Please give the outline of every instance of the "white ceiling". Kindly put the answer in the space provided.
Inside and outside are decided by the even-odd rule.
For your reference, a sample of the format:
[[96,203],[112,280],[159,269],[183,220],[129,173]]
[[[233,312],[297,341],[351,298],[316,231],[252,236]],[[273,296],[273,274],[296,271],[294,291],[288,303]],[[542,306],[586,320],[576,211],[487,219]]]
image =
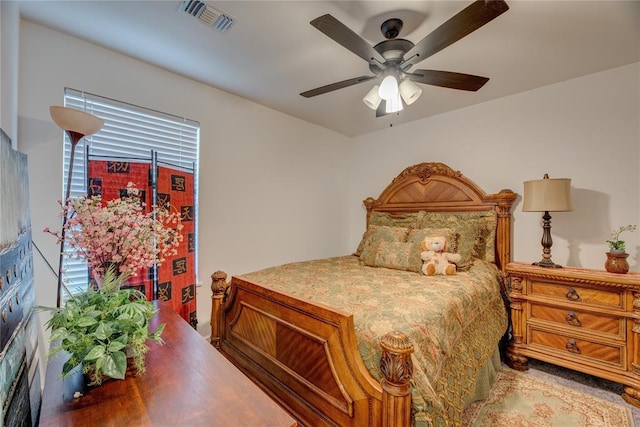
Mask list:
[[406,22],[400,36],[416,43],[472,1],[218,1],[208,2],[236,18],[233,27],[223,34],[178,11],[181,0],[111,1],[44,1],[22,0],[20,6],[22,17],[89,41],[349,136],[359,135],[505,96],[611,68],[640,61],[640,1],[507,0],[510,10],[471,34],[418,64],[418,68],[447,70],[489,77],[489,82],[476,93],[423,85],[420,99],[397,115],[378,118],[361,101],[373,83],[369,82],[311,98],[300,97],[300,92],[338,81],[369,74],[368,64],[311,26],[309,21],[328,12],[374,45],[384,39],[378,27],[388,17],[400,17]]

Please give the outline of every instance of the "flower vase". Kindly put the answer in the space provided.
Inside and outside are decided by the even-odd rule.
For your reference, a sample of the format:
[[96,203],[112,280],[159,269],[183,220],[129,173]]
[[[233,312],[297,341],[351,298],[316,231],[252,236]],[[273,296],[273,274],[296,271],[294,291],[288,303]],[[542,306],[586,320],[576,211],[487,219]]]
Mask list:
[[607,272],[614,273],[622,274],[626,274],[629,270],[629,265],[627,259],[629,255],[628,253],[622,253],[606,252],[607,259],[604,265]]
[[[101,269],[91,269],[91,284],[94,290],[97,290],[101,288],[106,274],[109,269],[113,270],[116,274],[116,278],[121,277],[120,269],[120,265],[116,263],[104,263],[101,267]],[[129,284],[130,277],[126,276],[120,282],[120,286],[124,287]]]
[[91,288],[96,291],[102,287],[103,282],[104,278],[103,274],[100,273],[95,270],[92,270],[90,280]]
[[91,270],[91,277],[90,281],[91,285],[94,290],[97,290],[101,288],[103,284],[105,276],[105,272],[99,272],[95,270]]

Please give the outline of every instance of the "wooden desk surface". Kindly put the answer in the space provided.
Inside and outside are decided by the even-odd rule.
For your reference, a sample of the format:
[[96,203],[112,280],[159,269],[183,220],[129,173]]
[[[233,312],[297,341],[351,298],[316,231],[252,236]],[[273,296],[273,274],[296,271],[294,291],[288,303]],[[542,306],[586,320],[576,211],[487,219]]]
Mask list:
[[[296,421],[266,395],[202,337],[184,320],[163,303],[156,303],[160,310],[158,314],[152,321],[152,329],[161,323],[167,323],[162,336],[166,343],[161,346],[151,341],[147,359],[147,371],[145,375],[134,377],[129,376],[124,380],[111,380],[98,387],[85,388],[81,375],[74,375],[62,380],[60,376],[63,358],[56,356],[48,364],[39,426],[53,426],[201,426],[296,426]],[[84,396],[74,399],[74,391],[81,391]]]

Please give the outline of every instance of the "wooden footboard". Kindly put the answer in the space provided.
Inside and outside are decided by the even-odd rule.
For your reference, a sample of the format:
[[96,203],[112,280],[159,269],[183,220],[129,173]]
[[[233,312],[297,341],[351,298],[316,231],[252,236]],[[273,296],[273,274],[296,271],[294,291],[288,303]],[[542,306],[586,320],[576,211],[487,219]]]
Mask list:
[[411,354],[414,350],[407,337],[396,331],[384,336],[381,341],[382,350],[381,369],[385,378],[380,383],[372,377],[365,367],[357,348],[352,315],[329,308],[311,304],[293,297],[267,289],[251,282],[235,277],[227,285],[225,272],[217,272],[212,275],[211,343],[298,420],[304,426],[410,426],[411,387],[409,383],[412,372]]

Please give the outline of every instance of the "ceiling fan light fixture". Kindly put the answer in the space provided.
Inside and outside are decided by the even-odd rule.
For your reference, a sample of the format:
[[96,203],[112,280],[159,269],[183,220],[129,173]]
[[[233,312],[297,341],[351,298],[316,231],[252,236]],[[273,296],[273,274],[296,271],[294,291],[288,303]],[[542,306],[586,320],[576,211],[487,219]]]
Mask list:
[[368,63],[372,75],[365,75],[333,83],[300,93],[301,96],[308,98],[341,89],[375,79],[384,78],[379,86],[374,86],[363,99],[364,104],[376,111],[376,117],[381,117],[387,114],[402,111],[404,102],[409,106],[421,96],[422,90],[416,83],[467,91],[478,91],[489,79],[485,77],[447,71],[417,69],[407,73],[411,67],[433,55],[490,22],[510,8],[504,0],[476,0],[416,43],[397,37],[402,29],[402,20],[397,18],[387,19],[380,28],[385,40],[373,45],[330,14],[326,14],[310,21],[311,25],[330,38]]
[[412,81],[408,79],[404,79],[399,86],[399,91],[402,98],[407,105],[410,105],[416,101],[420,97],[422,93],[422,89],[416,84]]
[[396,96],[386,101],[386,113],[395,113],[399,112],[403,110],[403,106],[401,97],[399,93],[397,93]]
[[398,87],[398,83],[396,77],[392,75],[387,75],[383,80],[380,85],[379,92],[379,96],[383,99],[387,101],[393,100],[399,97]]
[[363,99],[364,104],[372,110],[376,110],[381,103],[382,99],[379,95],[379,85],[374,85],[369,91]]

